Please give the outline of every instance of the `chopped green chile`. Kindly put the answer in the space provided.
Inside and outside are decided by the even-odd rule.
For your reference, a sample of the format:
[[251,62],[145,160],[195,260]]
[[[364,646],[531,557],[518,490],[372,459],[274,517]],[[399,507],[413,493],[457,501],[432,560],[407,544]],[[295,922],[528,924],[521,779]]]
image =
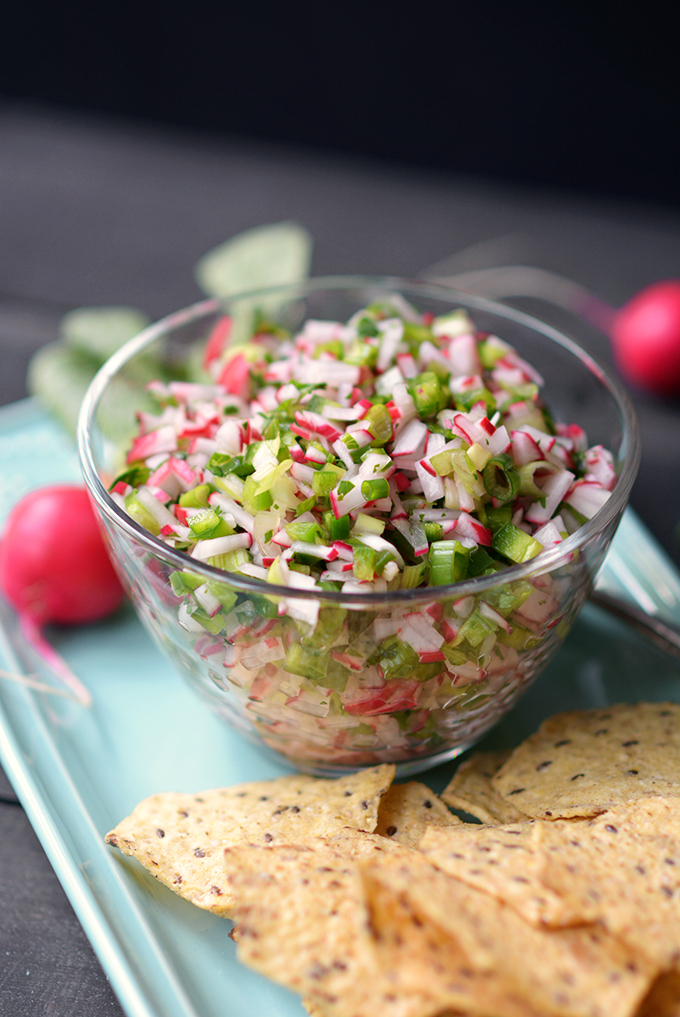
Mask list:
[[316,495],[325,496],[329,494],[338,484],[342,475],[340,469],[334,466],[329,466],[328,468],[324,468],[315,472],[312,478],[312,489]]
[[179,496],[178,504],[182,507],[190,507],[207,509],[208,505],[208,499],[211,489],[209,484],[200,484]]

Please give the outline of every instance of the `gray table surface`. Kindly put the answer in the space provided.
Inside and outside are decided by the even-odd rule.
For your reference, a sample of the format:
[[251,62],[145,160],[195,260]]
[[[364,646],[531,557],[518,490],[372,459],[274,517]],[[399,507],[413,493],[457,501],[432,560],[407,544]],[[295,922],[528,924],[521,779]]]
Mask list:
[[[677,220],[669,210],[541,190],[523,189],[442,174],[413,171],[358,158],[322,156],[313,151],[166,131],[7,103],[0,112],[0,405],[25,397],[25,369],[32,351],[54,338],[61,313],[81,304],[131,304],[156,317],[200,299],[191,271],[199,255],[236,232],[261,223],[292,219],[305,224],[315,239],[314,274],[355,272],[416,277],[423,267],[468,248],[455,267],[475,270],[491,260],[538,265],[571,277],[617,307],[647,283],[679,274]],[[15,1017],[112,1017],[123,1013],[40,846],[10,786],[0,771],[0,1014]],[[634,393],[643,439],[643,462],[631,501],[659,541],[677,561],[676,529],[680,502],[680,404]],[[603,361],[608,359],[606,339],[587,329],[580,336]]]

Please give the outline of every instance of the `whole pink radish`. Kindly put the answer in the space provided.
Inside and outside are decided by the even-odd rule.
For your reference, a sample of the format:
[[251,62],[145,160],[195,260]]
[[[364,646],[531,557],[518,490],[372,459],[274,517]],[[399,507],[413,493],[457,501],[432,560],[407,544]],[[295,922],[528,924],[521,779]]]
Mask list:
[[635,385],[661,395],[671,396],[680,393],[680,280],[669,280],[648,286],[632,298],[615,314],[610,330],[615,359],[622,374]]
[[64,662],[42,636],[42,629],[47,623],[79,624],[97,621],[109,615],[122,603],[124,593],[107,553],[98,523],[85,488],[77,485],[56,485],[35,490],[24,497],[12,508],[0,539],[0,590],[19,615],[25,637],[84,702],[89,702],[89,695]]

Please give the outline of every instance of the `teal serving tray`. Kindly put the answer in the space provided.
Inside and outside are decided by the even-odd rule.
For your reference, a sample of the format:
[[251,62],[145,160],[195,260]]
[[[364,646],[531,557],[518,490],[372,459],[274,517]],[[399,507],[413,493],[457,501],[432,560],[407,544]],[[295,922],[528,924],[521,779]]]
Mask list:
[[[141,866],[105,845],[103,836],[145,796],[162,790],[192,791],[281,775],[286,770],[208,712],[158,651],[128,606],[103,624],[50,630],[50,639],[92,693],[93,705],[89,710],[67,699],[0,678],[0,759],[128,1017],[303,1017],[300,999],[239,965],[229,933],[232,924],[191,906],[153,879]],[[485,747],[513,746],[536,728],[543,718],[561,710],[643,700],[680,700],[680,667],[622,623],[590,605],[585,608],[560,651],[530,691],[483,742]],[[34,487],[81,479],[72,442],[32,400],[0,409],[0,526],[14,502]],[[635,600],[644,609],[680,626],[680,576],[636,516],[627,510],[597,583],[603,590]],[[21,639],[13,611],[0,603],[0,669],[15,674],[34,674],[51,685],[52,679]],[[456,765],[451,762],[423,775],[436,792],[446,785]]]

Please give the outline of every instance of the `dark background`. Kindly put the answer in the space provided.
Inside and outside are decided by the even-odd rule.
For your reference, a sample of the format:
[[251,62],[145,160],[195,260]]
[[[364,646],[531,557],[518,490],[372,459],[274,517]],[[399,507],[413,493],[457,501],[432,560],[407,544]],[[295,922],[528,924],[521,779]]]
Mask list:
[[548,185],[675,205],[679,175],[678,86],[679,5],[663,0],[537,0],[236,0],[2,0],[1,10],[0,95],[251,138],[290,142],[513,182]]

